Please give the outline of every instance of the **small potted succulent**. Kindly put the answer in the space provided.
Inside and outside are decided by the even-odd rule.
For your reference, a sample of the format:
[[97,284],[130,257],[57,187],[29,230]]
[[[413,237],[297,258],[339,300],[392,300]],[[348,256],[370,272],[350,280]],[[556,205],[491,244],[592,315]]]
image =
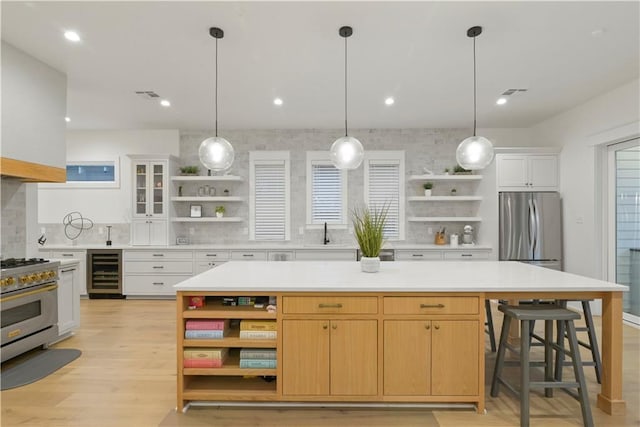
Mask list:
[[457,191],[456,188],[452,188],[450,192],[451,197],[452,196],[456,196],[457,195]]
[[431,182],[427,182],[423,184],[424,192],[425,197],[430,197],[432,192],[433,183]]
[[221,218],[223,217],[226,210],[224,206],[217,206],[215,209],[216,216],[217,218]]
[[450,174],[450,170],[449,168],[445,168],[444,171],[444,175],[448,175]]
[[184,167],[180,167],[180,171],[181,175],[197,175],[199,172],[199,167],[197,166],[182,166]]
[[468,170],[459,165],[456,165],[453,170],[455,175],[467,175],[472,174],[472,170]]

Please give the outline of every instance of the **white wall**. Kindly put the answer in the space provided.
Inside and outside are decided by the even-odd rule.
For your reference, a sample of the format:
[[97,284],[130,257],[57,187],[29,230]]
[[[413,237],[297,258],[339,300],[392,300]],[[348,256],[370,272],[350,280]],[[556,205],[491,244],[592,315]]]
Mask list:
[[116,131],[67,131],[67,161],[107,160],[118,159],[120,168],[120,188],[83,189],[73,188],[46,188],[52,185],[41,184],[38,193],[38,223],[61,223],[64,216],[72,211],[79,211],[84,216],[97,223],[129,223],[131,218],[131,164],[127,154],[164,154],[179,155],[179,130],[120,130]]
[[532,138],[549,144],[562,146],[560,161],[561,192],[563,197],[564,215],[563,221],[565,270],[574,273],[591,277],[600,278],[599,264],[602,249],[597,238],[602,225],[595,222],[602,207],[597,204],[596,189],[602,177],[596,175],[596,147],[593,142],[605,143],[609,141],[594,139],[594,135],[639,121],[640,115],[640,83],[637,79],[543,122],[531,128]]

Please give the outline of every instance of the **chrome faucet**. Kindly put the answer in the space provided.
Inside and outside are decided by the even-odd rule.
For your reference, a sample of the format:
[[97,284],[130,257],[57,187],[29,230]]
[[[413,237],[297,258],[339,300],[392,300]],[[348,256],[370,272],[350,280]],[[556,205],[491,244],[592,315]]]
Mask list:
[[327,236],[327,222],[325,222],[324,225],[324,233],[323,244],[325,245],[329,243],[330,241]]

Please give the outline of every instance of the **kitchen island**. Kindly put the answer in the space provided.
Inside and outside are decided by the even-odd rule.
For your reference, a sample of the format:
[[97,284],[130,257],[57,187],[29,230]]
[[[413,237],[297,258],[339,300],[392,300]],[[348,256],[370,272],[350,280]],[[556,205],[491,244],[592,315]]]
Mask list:
[[[195,401],[237,401],[365,403],[454,403],[475,405],[478,412],[484,412],[484,300],[541,298],[568,299],[599,298],[603,300],[602,345],[603,377],[597,406],[608,413],[622,413],[625,409],[622,392],[622,294],[628,287],[515,262],[480,261],[476,262],[383,262],[379,273],[362,273],[357,262],[308,261],[271,263],[257,262],[230,262],[177,284],[177,407],[184,410]],[[189,319],[273,320],[277,331],[275,339],[242,339],[234,320],[222,339],[185,339],[185,326]],[[228,348],[228,355],[221,368],[184,368],[184,348]],[[239,353],[242,348],[276,349],[276,366],[250,369],[240,368]],[[273,312],[251,306],[226,306],[223,297],[271,297]],[[189,309],[194,297],[204,299],[204,307]]]

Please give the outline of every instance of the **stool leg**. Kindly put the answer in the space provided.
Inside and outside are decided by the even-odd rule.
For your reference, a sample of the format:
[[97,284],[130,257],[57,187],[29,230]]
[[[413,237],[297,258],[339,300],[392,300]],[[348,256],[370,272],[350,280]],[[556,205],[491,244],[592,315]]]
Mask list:
[[529,427],[529,412],[530,408],[529,404],[530,382],[530,369],[529,365],[530,357],[529,353],[530,347],[530,343],[528,337],[530,333],[530,321],[522,320],[521,323],[521,334],[520,365],[521,382],[520,389],[520,423],[521,427]]
[[[544,342],[545,352],[544,358],[545,366],[545,381],[549,382],[553,381],[554,376],[553,375],[552,353],[553,349],[551,345],[553,342],[553,320],[545,320],[545,344]],[[545,388],[545,397],[553,397],[553,388]]]
[[[560,350],[556,350],[555,367],[555,381],[562,381],[563,372],[563,368],[565,356],[564,351]],[[564,349],[565,335],[565,321],[557,321],[557,339],[556,344],[562,349]]]
[[572,320],[568,320],[566,324],[568,331],[568,336],[571,356],[574,373],[579,386],[578,392],[583,419],[583,423],[585,427],[592,427],[594,426],[585,379],[580,354],[580,350],[576,333],[575,326]]
[[487,321],[488,331],[490,342],[491,351],[496,353],[496,343],[495,336],[494,327],[491,309],[490,300],[486,299],[485,302],[485,308]]
[[508,338],[511,318],[507,316],[504,316],[501,332],[500,339],[493,376],[490,394],[493,397],[497,397],[499,392],[499,379],[502,373],[503,368],[506,349],[506,343]]
[[587,328],[588,335],[592,356],[595,366],[596,379],[599,384],[601,383],[601,376],[602,368],[600,354],[591,311],[589,301],[582,301],[582,304],[585,321]]

